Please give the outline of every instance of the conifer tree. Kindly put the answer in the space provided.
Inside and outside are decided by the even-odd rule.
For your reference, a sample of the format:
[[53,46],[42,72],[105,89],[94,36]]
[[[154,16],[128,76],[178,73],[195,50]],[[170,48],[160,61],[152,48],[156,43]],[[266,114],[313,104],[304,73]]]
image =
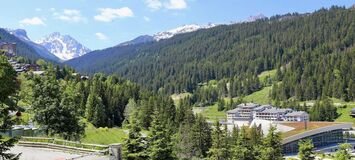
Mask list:
[[254,160],[255,158],[253,154],[251,149],[252,149],[249,143],[250,139],[249,139],[247,134],[246,127],[244,126],[242,126],[239,132],[238,140],[237,140],[236,144],[232,146],[232,159],[235,160]]
[[226,134],[224,130],[225,129],[221,129],[221,125],[218,120],[215,123],[214,129],[212,132],[212,145],[208,152],[209,154],[209,159],[214,160],[224,160],[228,159],[227,148],[225,139]]
[[194,146],[195,156],[201,158],[207,157],[207,155],[208,151],[212,144],[211,133],[211,129],[205,118],[201,115],[196,115],[196,119],[194,125],[193,123],[192,129],[191,129],[193,133],[192,138],[193,143],[194,141]]
[[261,153],[259,159],[262,160],[282,160],[283,158],[281,140],[282,140],[281,135],[279,132],[276,132],[276,128],[274,126],[270,126],[267,136],[264,139],[262,145],[260,148]]
[[314,160],[315,158],[313,151],[314,147],[313,142],[312,144],[312,140],[308,139],[307,140],[303,140],[299,141],[298,146],[299,149],[298,156],[301,160]]
[[175,155],[180,159],[192,159],[192,158],[194,155],[195,148],[194,147],[193,133],[191,129],[192,124],[188,124],[184,123],[180,125],[179,129],[173,138],[174,144],[174,155]]
[[[16,105],[11,97],[12,96],[16,93],[18,88],[19,88],[19,84],[17,78],[16,72],[8,62],[6,57],[0,55],[0,123],[1,121],[0,130],[1,132],[5,132],[7,130],[12,128],[13,123],[9,114],[10,111],[15,111],[17,110]],[[16,154],[9,153],[9,151],[14,145],[17,141],[17,138],[4,138],[1,134],[0,137],[0,159],[4,159],[15,160],[19,158],[20,154],[16,155]]]
[[140,132],[141,132],[141,129],[137,123],[136,116],[136,114],[131,114],[134,115],[130,117],[129,132],[128,137],[125,141],[123,145],[123,158],[126,160],[143,160],[148,159],[147,146],[146,141],[142,136]]
[[148,143],[149,149],[148,147],[149,154],[149,158],[153,160],[171,159],[175,158],[172,153],[173,150],[172,147],[170,136],[166,128],[161,122],[161,120],[159,116],[160,115],[158,111],[154,111],[152,125],[151,123],[149,138],[148,137],[149,145]]

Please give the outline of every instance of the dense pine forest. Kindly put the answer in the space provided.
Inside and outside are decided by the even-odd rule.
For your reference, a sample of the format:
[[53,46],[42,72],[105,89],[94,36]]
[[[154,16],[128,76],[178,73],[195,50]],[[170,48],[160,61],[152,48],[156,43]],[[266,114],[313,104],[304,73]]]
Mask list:
[[[173,38],[155,43],[143,44],[135,46],[115,47],[90,53],[80,58],[69,61],[68,64],[73,66],[80,71],[91,73],[102,71],[108,73],[116,73],[138,83],[144,87],[156,91],[160,90],[166,93],[179,93],[185,91],[192,92],[198,88],[198,84],[214,80],[226,79],[230,82],[234,79],[244,79],[248,82],[252,81],[246,78],[250,73],[253,77],[265,70],[277,69],[277,80],[284,82],[274,86],[273,99],[285,100],[294,97],[300,100],[316,99],[324,96],[328,96],[350,100],[354,100],[354,52],[354,38],[355,12],[353,8],[347,9],[343,7],[333,7],[329,9],[321,9],[311,14],[289,14],[271,17],[253,22],[218,26],[213,28],[175,36]],[[252,84],[240,83],[244,91],[238,91],[230,96],[244,95],[259,89],[258,82]],[[251,90],[245,92],[245,86]]]

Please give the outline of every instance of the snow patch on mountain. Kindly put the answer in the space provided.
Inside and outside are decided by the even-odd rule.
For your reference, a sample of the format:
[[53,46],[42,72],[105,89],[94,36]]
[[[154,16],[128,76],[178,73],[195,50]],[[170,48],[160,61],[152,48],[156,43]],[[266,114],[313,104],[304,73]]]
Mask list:
[[251,16],[249,16],[249,19],[248,17],[247,22],[254,22],[254,21],[267,18],[266,16],[261,13],[259,13],[259,14]]
[[62,35],[57,32],[55,32],[41,39],[36,41],[36,43],[41,45],[43,46],[53,54],[62,60],[66,61],[83,55],[91,51],[91,50],[81,44],[69,35]]
[[176,35],[186,33],[193,32],[202,29],[206,29],[211,28],[216,26],[218,25],[214,24],[211,23],[207,25],[200,25],[194,24],[186,25],[172,29],[167,31],[161,32],[158,33],[153,35],[154,39],[157,41],[164,39],[168,39]]
[[18,38],[25,43],[31,46],[37,53],[39,55],[44,58],[45,58],[56,61],[60,61],[60,59],[51,53],[44,47],[43,46],[32,41],[27,35],[27,34],[26,30],[22,29],[16,29],[4,28],[9,34],[13,35]]

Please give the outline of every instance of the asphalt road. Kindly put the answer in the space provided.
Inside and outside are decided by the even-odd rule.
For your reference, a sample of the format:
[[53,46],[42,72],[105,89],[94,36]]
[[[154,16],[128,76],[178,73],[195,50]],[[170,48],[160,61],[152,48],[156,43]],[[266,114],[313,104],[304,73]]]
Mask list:
[[[65,152],[57,150],[42,148],[34,148],[28,147],[16,146],[12,148],[10,152],[13,153],[22,153],[20,160],[64,160],[78,157],[82,156],[80,154]],[[108,160],[108,157],[96,156],[87,156],[82,158],[76,159],[79,160]]]

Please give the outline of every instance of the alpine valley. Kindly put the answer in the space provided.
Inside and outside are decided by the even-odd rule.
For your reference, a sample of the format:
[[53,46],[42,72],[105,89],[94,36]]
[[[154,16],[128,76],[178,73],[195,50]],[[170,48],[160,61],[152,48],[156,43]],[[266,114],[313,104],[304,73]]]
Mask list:
[[[355,158],[355,6],[348,0],[340,1],[308,0],[268,2],[251,0],[255,5],[234,1],[171,0],[89,1],[54,1],[39,3],[17,0],[3,1],[5,6],[20,12],[19,16],[8,12],[4,6],[0,13],[2,22],[12,27],[21,26],[27,30],[0,28],[0,159],[24,160],[29,159],[43,160],[54,159],[153,160],[198,160],[202,159],[217,160],[310,160],[321,159],[350,160]],[[32,34],[25,31],[32,31],[34,37],[42,37],[44,33],[49,35],[37,40],[31,40]],[[251,13],[258,13],[259,8],[264,14],[247,17]],[[2,17],[17,20],[15,25]],[[15,2],[25,5],[6,5]],[[93,49],[105,46],[99,50]],[[122,40],[126,36],[131,38]]]

